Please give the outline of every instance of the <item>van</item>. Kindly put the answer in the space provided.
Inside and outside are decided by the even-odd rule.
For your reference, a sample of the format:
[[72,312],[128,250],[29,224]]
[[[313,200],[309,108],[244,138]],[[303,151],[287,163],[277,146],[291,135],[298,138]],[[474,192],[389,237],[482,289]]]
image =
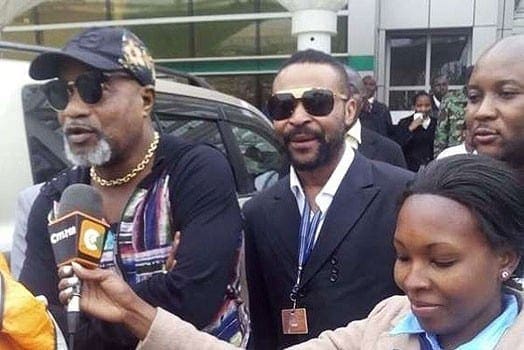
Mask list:
[[[165,134],[172,134],[191,141],[208,143],[222,151],[228,160],[233,172],[241,205],[256,192],[275,183],[284,168],[283,148],[274,135],[271,123],[260,111],[245,101],[202,86],[192,86],[199,79],[183,74],[178,74],[159,68],[156,85],[156,102],[152,118],[158,131]],[[62,131],[56,117],[56,113],[49,105],[41,90],[42,82],[33,81],[28,75],[29,62],[0,59],[0,73],[4,81],[0,88],[1,107],[0,112],[4,136],[0,138],[0,158],[2,162],[0,169],[1,188],[0,213],[0,251],[6,252],[11,249],[14,220],[14,211],[17,195],[21,190],[31,185],[49,180],[59,171],[70,165],[64,155]],[[181,76],[190,83],[176,82]]]

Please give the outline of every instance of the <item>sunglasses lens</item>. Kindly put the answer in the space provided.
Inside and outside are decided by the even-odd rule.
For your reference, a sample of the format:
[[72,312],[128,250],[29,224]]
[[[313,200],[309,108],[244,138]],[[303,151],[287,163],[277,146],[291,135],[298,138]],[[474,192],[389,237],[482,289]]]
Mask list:
[[101,98],[103,93],[102,89],[103,77],[99,72],[89,72],[76,77],[75,85],[79,94],[83,101],[89,104],[93,104],[98,102]]
[[306,111],[310,114],[314,116],[325,116],[329,114],[333,109],[334,103],[334,97],[332,92],[328,90],[315,89],[304,92],[302,98],[302,102]]
[[48,101],[53,108],[57,110],[64,110],[68,104],[69,98],[68,90],[66,82],[61,80],[54,80],[45,84],[43,90],[46,96]]
[[267,104],[267,107],[270,118],[274,120],[282,120],[290,117],[292,114],[295,107],[295,100],[292,94],[276,94],[270,97]]

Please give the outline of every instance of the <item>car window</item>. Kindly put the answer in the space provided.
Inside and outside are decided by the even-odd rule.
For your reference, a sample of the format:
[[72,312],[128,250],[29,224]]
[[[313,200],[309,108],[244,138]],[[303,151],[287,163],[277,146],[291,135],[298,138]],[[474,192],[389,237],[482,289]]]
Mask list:
[[223,152],[227,156],[226,149],[219,130],[217,122],[220,118],[220,112],[218,108],[218,103],[202,99],[163,93],[158,93],[155,105],[155,115],[159,127],[163,133],[175,135],[189,141],[206,143],[212,145]]
[[255,190],[259,191],[272,185],[279,179],[279,171],[281,167],[281,155],[277,148],[261,135],[246,127],[236,125],[232,125],[231,127],[238,143],[248,172],[253,178]]
[[63,145],[62,132],[56,116],[56,112],[50,108],[45,97],[40,88],[40,84],[25,85],[22,91],[22,100],[24,112],[24,119],[32,173],[34,183],[44,182],[50,179],[56,174],[68,166],[68,162],[65,157],[63,150]]

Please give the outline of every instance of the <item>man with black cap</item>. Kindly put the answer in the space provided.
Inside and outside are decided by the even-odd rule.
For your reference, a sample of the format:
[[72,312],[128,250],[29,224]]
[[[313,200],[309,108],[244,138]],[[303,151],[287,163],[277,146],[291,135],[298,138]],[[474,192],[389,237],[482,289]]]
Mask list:
[[[161,136],[153,128],[151,117],[155,96],[155,75],[154,64],[143,43],[131,32],[122,28],[95,28],[86,31],[71,39],[61,51],[41,54],[30,64],[30,76],[36,80],[51,79],[43,87],[49,103],[57,112],[64,135],[66,155],[75,166],[66,170],[44,185],[32,208],[28,221],[27,253],[20,279],[33,293],[47,296],[51,310],[65,332],[65,312],[58,298],[59,280],[47,229],[48,219],[53,217],[53,211],[64,189],[74,183],[90,184],[102,194],[104,219],[111,225],[101,262],[102,267],[117,270],[142,298],[173,313],[218,337],[242,345],[245,328],[236,288],[238,255],[241,242],[241,222],[232,173],[224,155],[209,146],[190,144],[171,136]],[[84,317],[76,329],[75,348],[110,349],[135,348],[137,339],[122,328]],[[176,267],[171,270],[165,267],[175,231],[182,231]],[[61,281],[61,289],[69,287],[67,279]]]

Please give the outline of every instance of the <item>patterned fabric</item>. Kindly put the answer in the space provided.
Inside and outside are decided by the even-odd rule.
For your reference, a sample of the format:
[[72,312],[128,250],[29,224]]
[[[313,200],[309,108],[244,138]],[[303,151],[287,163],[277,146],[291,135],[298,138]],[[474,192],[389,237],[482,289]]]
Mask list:
[[434,148],[435,157],[446,148],[460,144],[464,139],[463,135],[465,114],[465,107],[467,103],[467,98],[463,90],[459,90],[448,93],[443,99],[441,105],[438,124],[435,135]]
[[[122,276],[130,285],[134,285],[149,278],[158,273],[166,273],[166,262],[170,252],[174,234],[171,212],[171,203],[169,193],[169,175],[163,174],[149,189],[137,188],[125,207],[119,227],[113,227],[108,234],[100,264],[101,268],[110,268]],[[246,346],[249,334],[249,317],[243,301],[240,296],[240,254],[242,242],[240,240],[237,256],[236,270],[227,289],[222,306],[213,319],[213,321],[202,330],[237,346]],[[120,262],[116,261],[118,255]]]

